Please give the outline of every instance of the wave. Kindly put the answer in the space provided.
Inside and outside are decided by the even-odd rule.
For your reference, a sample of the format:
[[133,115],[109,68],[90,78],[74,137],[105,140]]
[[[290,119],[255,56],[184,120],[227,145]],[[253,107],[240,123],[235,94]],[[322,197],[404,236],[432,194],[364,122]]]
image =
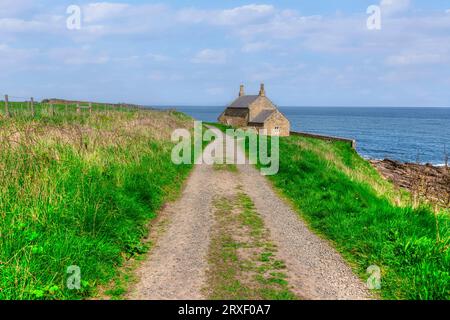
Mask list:
[[[439,167],[445,167],[446,165],[445,163],[439,163],[435,164],[433,163],[434,166]],[[448,166],[448,163],[447,165]]]

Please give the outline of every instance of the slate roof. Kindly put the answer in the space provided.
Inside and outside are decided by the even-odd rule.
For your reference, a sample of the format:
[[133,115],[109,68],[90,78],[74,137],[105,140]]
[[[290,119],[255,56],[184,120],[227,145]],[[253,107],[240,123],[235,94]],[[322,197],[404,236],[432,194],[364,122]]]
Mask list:
[[254,102],[255,100],[259,98],[259,95],[248,95],[240,97],[233,102],[229,107],[230,108],[248,108],[250,104]]
[[274,113],[277,111],[275,110],[262,110],[256,117],[250,120],[250,123],[263,124],[264,124],[267,119]]
[[249,113],[249,109],[247,108],[232,108],[230,107],[225,110],[225,116],[234,117],[242,117],[246,118]]

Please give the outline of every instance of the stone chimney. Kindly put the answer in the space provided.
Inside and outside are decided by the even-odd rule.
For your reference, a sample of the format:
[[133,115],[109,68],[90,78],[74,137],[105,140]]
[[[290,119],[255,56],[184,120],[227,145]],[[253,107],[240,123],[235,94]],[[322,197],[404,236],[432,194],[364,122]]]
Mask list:
[[261,86],[259,94],[261,97],[265,97],[266,95],[265,88],[264,84],[261,84]]
[[241,97],[245,95],[244,86],[245,85],[240,85],[240,88],[239,97]]

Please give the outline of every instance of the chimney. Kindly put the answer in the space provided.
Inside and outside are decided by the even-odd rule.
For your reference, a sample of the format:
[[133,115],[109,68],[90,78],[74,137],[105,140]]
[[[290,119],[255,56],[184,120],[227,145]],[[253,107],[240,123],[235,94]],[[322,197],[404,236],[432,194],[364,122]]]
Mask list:
[[244,85],[240,85],[240,88],[239,97],[241,97],[245,95],[244,89]]
[[259,94],[261,97],[265,97],[266,95],[265,88],[264,84],[261,84],[261,88]]

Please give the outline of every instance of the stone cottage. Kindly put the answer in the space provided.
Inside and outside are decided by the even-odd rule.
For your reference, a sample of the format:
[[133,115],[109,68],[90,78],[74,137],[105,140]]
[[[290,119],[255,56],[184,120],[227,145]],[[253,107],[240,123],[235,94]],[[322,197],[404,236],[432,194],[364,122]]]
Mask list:
[[262,83],[259,95],[245,95],[243,84],[240,88],[239,97],[222,113],[218,119],[220,123],[236,127],[248,129],[254,129],[258,130],[266,128],[269,135],[290,136],[290,122],[266,96],[264,85]]

